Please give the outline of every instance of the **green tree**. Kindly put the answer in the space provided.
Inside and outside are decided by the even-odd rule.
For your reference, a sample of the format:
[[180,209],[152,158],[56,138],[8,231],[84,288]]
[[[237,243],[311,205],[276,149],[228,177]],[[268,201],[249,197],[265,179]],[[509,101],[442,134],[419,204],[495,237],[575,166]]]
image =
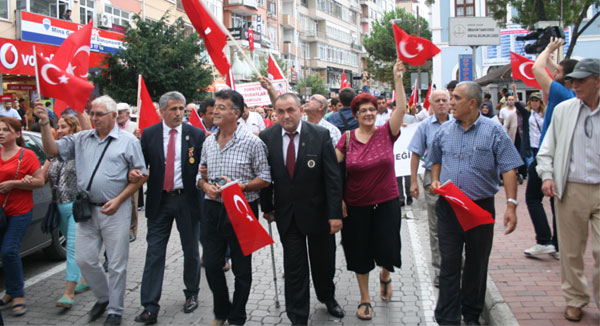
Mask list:
[[173,25],[167,25],[167,13],[158,21],[144,21],[137,14],[133,18],[135,27],[128,26],[124,39],[126,47],[114,54],[108,54],[105,59],[106,67],[101,68],[100,72],[91,78],[94,83],[99,86],[101,92],[109,95],[117,101],[126,102],[135,105],[137,100],[138,74],[142,75],[151,97],[155,101],[166,92],[175,90],[181,92],[188,101],[199,100],[206,96],[205,88],[213,81],[211,71],[206,68],[206,62],[201,54],[204,50],[200,45],[200,37],[194,32],[188,36],[184,29],[185,25],[181,18],[177,19]]
[[327,97],[329,96],[329,91],[326,83],[324,79],[317,73],[309,75],[299,81],[295,86],[296,91],[301,94],[302,88],[307,87],[311,87],[311,94],[319,94],[323,95]]
[[561,21],[561,2],[562,4],[562,20],[563,26],[573,26],[571,38],[566,58],[570,58],[573,52],[578,38],[600,15],[600,11],[597,12],[584,23],[588,9],[593,5],[600,8],[600,0],[487,0],[487,7],[495,19],[499,21],[501,25],[505,25],[504,20],[507,14],[509,4],[518,11],[518,16],[513,16],[513,22],[519,24],[528,29],[535,29],[534,25],[539,21]]
[[[363,45],[367,52],[367,69],[374,79],[387,82],[393,86],[393,66],[397,59],[397,55],[392,25],[391,21],[393,21],[408,34],[416,35],[417,20],[415,16],[407,12],[402,8],[397,8],[394,10],[385,12],[381,18],[372,23],[371,33],[363,38]],[[432,35],[427,22],[424,18],[419,17],[419,36],[426,39],[431,40]],[[430,60],[421,68],[423,72],[431,69],[431,62]],[[410,78],[404,78],[405,88],[411,89]],[[407,66],[407,74],[417,71],[417,67]]]

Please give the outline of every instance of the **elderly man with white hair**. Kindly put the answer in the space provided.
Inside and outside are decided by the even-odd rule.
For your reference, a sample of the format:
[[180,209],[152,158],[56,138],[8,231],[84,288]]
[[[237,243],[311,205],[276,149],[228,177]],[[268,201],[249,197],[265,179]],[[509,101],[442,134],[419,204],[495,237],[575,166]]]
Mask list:
[[[51,157],[57,156],[61,160],[75,160],[78,193],[87,193],[91,217],[77,222],[76,260],[84,277],[90,285],[97,301],[89,313],[91,321],[100,318],[108,307],[108,317],[103,325],[120,325],[123,312],[129,247],[129,236],[131,205],[130,198],[147,179],[143,177],[135,183],[130,183],[128,179],[128,170],[138,169],[147,175],[143,153],[138,139],[131,134],[120,129],[116,124],[117,114],[117,103],[108,96],[101,96],[93,101],[89,114],[95,129],[84,131],[55,140],[48,124],[48,115],[40,99],[35,101],[35,113],[40,122],[44,151]],[[104,244],[109,262],[107,278],[100,263],[99,254]]]

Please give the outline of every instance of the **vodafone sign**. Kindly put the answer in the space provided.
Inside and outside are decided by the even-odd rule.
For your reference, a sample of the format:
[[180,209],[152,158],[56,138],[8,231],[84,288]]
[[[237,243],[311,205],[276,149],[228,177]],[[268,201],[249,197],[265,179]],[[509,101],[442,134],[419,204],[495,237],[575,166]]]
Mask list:
[[[5,74],[16,74],[34,76],[35,74],[35,58],[33,54],[33,46],[36,45],[36,51],[44,56],[44,57],[51,58],[58,47],[50,45],[0,38],[0,73]],[[104,54],[93,52],[90,55],[90,68],[101,66]]]

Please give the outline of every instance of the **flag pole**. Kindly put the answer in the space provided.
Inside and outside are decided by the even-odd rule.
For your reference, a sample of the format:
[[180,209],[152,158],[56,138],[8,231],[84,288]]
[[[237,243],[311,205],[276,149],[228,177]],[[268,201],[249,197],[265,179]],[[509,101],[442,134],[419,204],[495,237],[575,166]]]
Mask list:
[[37,59],[36,48],[34,44],[33,49],[34,63],[35,72],[36,84],[37,89],[39,98],[41,99],[41,92],[39,78],[38,66]]
[[136,120],[137,129],[139,129],[139,124],[141,109],[141,83],[142,75],[140,74],[138,74],[138,79],[137,98],[137,104],[138,116]]

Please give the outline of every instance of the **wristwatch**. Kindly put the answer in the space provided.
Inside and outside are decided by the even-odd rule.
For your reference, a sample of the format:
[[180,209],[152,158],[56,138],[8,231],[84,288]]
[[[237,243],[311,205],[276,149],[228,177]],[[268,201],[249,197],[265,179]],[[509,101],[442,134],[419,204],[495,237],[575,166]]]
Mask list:
[[512,203],[516,206],[518,206],[518,201],[516,199],[512,198],[508,198],[507,201],[508,203]]

